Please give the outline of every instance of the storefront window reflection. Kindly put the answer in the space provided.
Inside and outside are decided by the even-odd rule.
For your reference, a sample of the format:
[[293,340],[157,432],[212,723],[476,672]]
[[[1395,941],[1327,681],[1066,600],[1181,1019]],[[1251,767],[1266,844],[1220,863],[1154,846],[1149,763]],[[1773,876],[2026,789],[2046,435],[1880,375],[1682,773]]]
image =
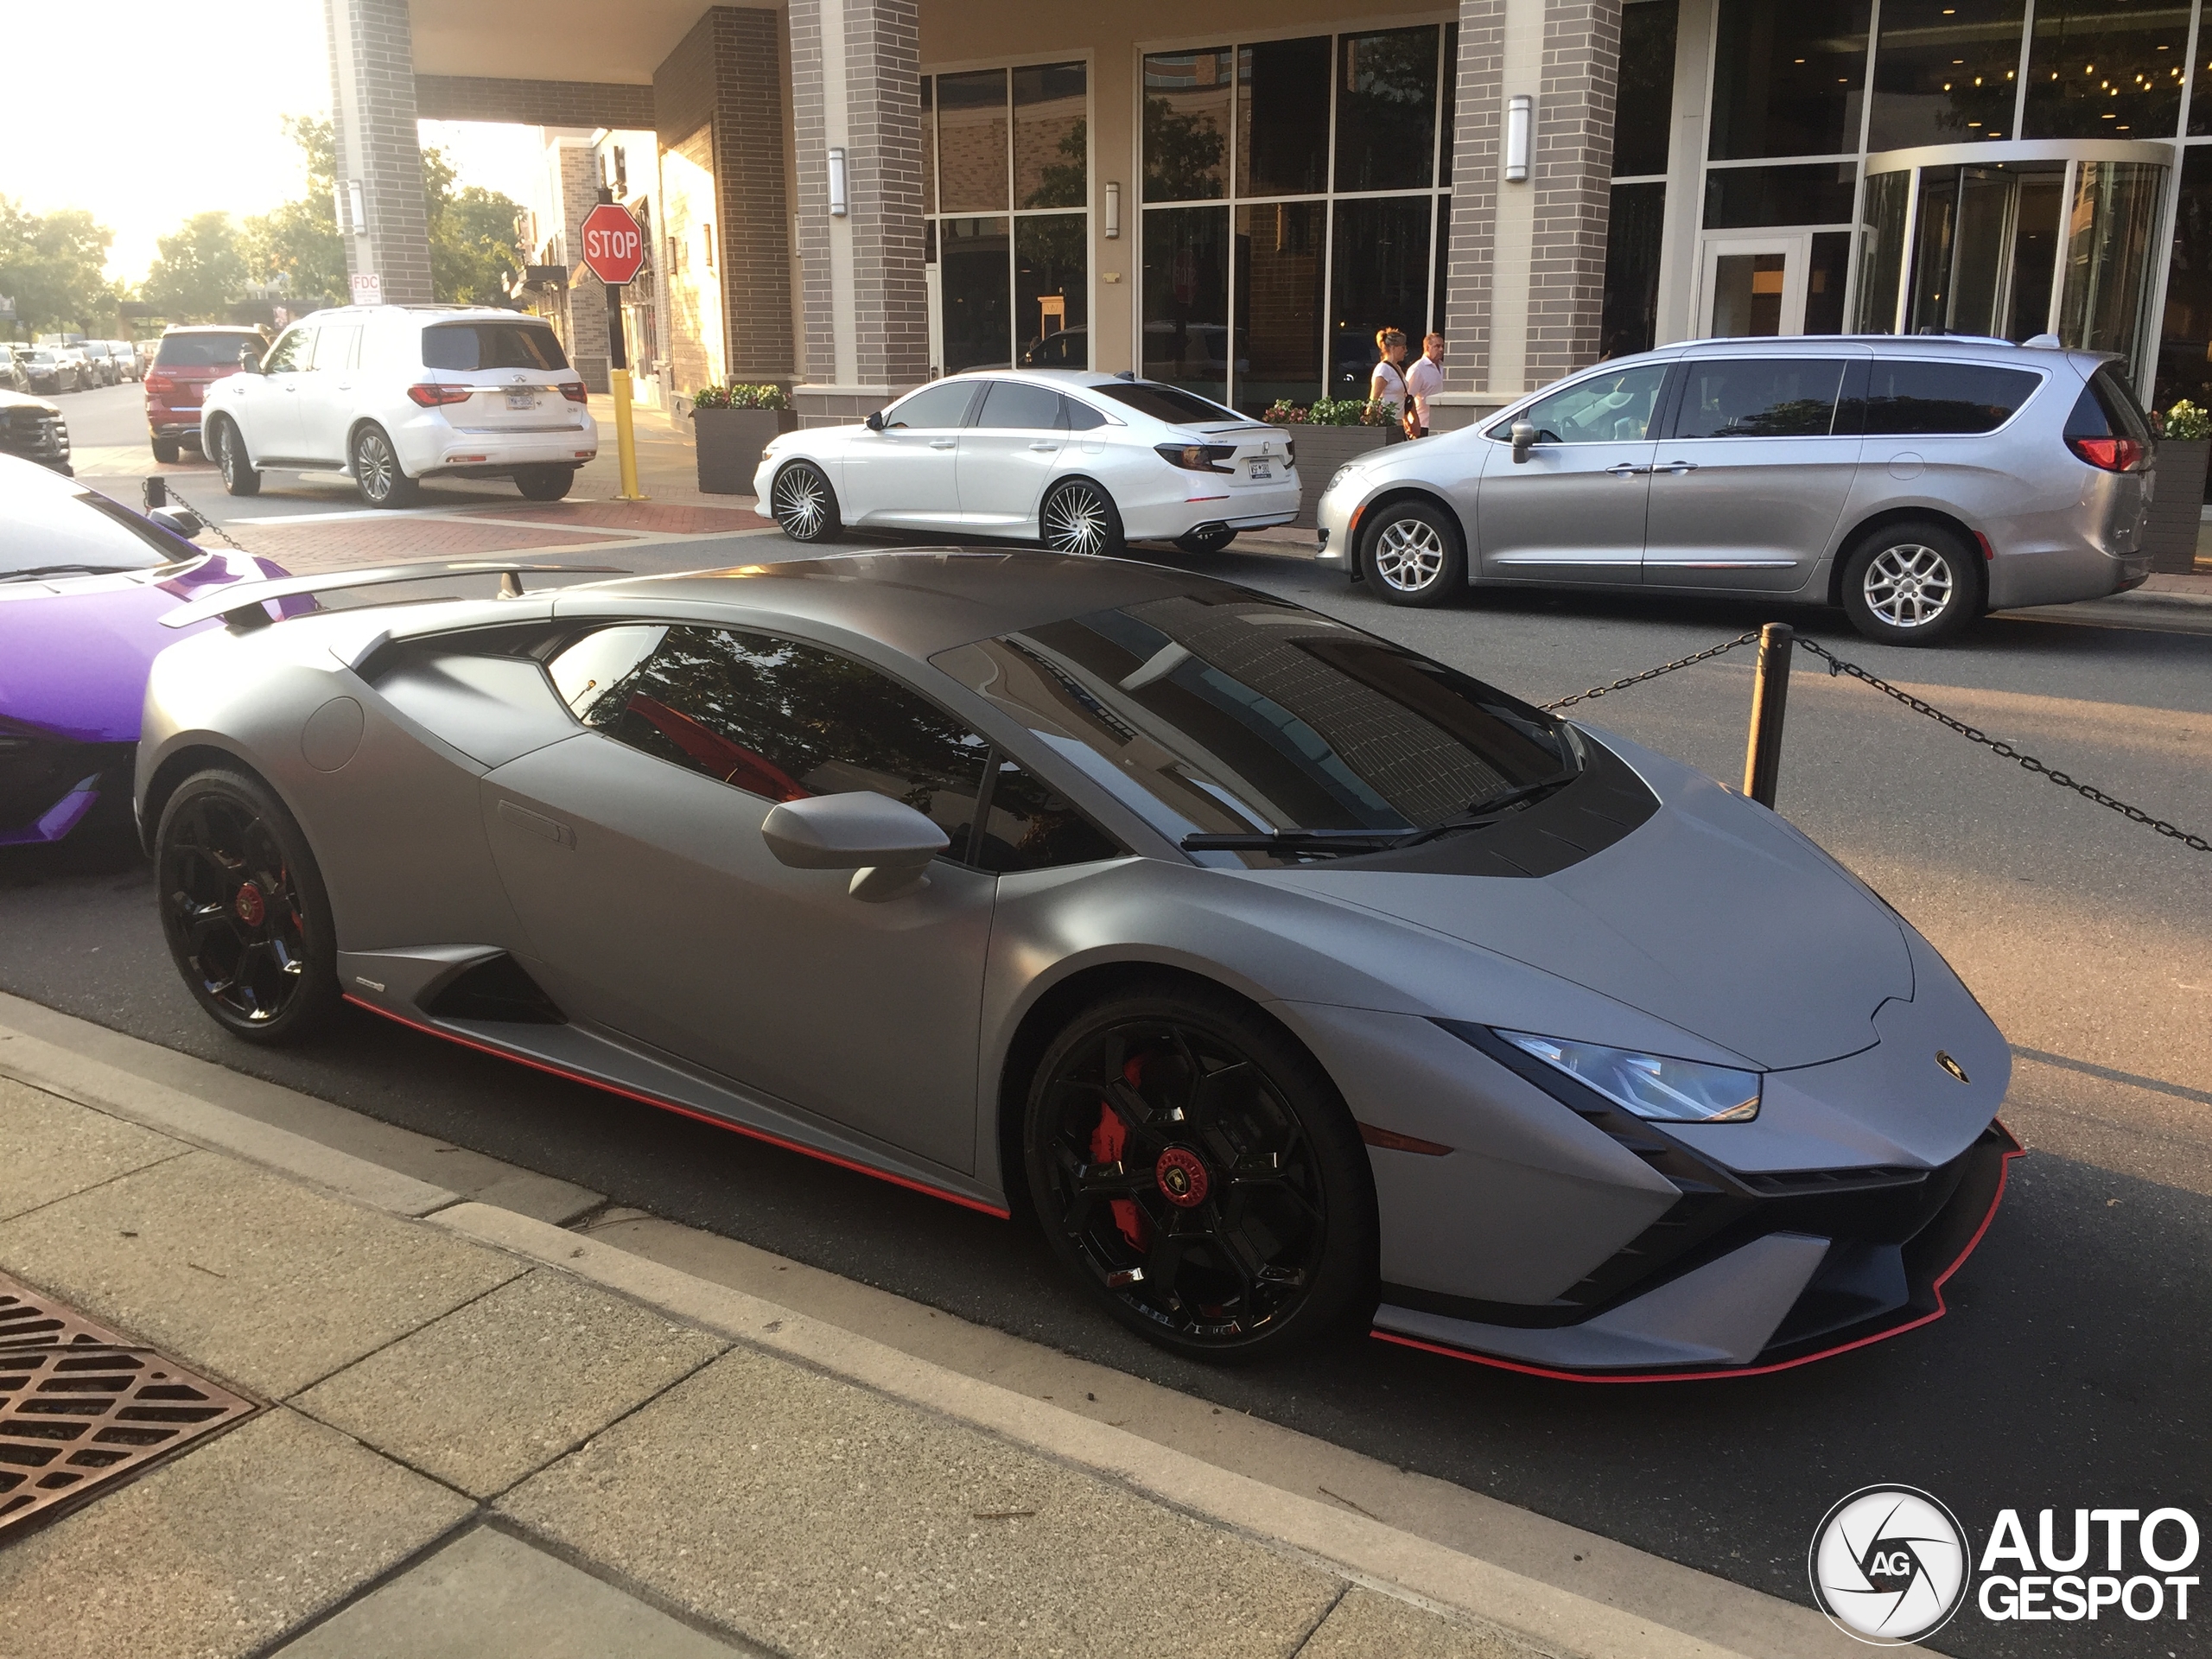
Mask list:
[[1229,313],[1229,208],[1224,207],[1149,209],[1145,213],[1142,292],[1143,330],[1141,357],[1143,375],[1179,385],[1218,401],[1227,398],[1232,355]]
[[2169,138],[2176,134],[2186,69],[2190,7],[2171,0],[2037,0],[2035,9],[2024,134],[2026,137]]
[[1439,32],[1433,26],[1339,37],[1337,111],[1336,184],[1339,192],[1429,188],[1433,183]]
[[1232,94],[1231,52],[1223,49],[1150,56],[1144,59],[1144,200],[1147,203],[1217,199],[1225,195]]
[[1875,63],[1875,83],[1867,146],[1872,151],[2012,137],[2024,16],[2023,0],[1883,0]]
[[1716,78],[1709,154],[1712,160],[1835,154],[1857,149],[1859,143],[1869,12],[1868,0],[1720,0],[1715,59]]

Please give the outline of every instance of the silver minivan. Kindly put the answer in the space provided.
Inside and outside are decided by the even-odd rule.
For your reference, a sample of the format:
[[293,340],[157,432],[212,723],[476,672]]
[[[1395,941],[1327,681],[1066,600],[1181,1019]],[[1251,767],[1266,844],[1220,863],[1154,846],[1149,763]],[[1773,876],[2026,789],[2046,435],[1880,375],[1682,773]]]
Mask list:
[[2157,450],[2149,423],[2116,359],[2106,354],[1955,337],[1803,337],[1700,341],[1605,362],[1523,399],[1475,427],[1382,449],[1344,466],[1325,490],[1317,514],[1319,555],[1395,604],[1435,605],[1467,586],[1580,586],[1680,594],[1727,594],[1841,606],[1862,634],[1891,644],[1934,644],[1951,638],[1986,610],[2100,597],[2139,585],[2150,570],[2142,540]]

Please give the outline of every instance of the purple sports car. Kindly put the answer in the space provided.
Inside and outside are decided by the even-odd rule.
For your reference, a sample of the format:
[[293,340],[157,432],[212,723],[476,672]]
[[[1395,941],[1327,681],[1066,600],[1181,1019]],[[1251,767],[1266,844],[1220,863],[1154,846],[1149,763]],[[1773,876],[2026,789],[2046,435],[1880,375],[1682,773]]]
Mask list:
[[49,469],[0,455],[0,845],[59,841],[84,820],[105,791],[127,800],[149,664],[179,633],[159,626],[158,618],[225,582],[286,574],[269,561],[205,551],[175,531]]

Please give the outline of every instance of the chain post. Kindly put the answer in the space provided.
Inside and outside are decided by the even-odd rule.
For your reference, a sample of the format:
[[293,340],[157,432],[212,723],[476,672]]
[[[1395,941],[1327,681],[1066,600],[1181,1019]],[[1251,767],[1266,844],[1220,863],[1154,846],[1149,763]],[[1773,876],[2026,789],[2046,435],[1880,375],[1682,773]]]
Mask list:
[[1770,623],[1761,628],[1744,776],[1744,792],[1751,799],[1770,810],[1775,807],[1795,629],[1788,624]]

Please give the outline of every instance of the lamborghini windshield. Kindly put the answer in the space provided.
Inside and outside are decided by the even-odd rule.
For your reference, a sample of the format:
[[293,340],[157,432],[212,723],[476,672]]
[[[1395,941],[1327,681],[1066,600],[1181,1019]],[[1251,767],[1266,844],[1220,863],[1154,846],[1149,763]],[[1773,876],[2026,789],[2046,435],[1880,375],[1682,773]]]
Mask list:
[[0,467],[0,582],[29,577],[35,573],[60,575],[144,569],[200,556],[200,550],[103,496],[41,470],[10,463]]
[[1179,595],[1081,615],[936,654],[934,664],[1001,706],[1172,838],[1303,831],[1407,834],[1456,822],[1485,802],[1560,783],[1580,768],[1580,747],[1568,730],[1547,715],[1468,677],[1313,612],[1252,594],[1218,598]]

